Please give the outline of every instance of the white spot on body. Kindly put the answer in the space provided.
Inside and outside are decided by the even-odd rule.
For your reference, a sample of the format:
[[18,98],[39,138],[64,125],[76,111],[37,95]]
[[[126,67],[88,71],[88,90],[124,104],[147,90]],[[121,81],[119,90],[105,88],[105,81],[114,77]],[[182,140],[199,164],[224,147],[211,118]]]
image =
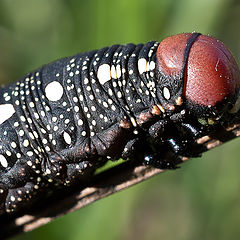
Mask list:
[[64,132],[63,135],[64,141],[69,145],[70,145],[72,140],[71,139],[70,135],[66,132]]
[[83,82],[85,83],[83,84],[88,84],[89,82],[88,78],[85,78]]
[[113,92],[109,87],[108,92],[108,94],[111,96],[113,96]]
[[15,201],[15,197],[13,196],[11,196],[10,199],[11,201]]
[[21,121],[23,122],[27,121],[26,120],[24,116],[20,116]]
[[120,78],[121,76],[121,72],[122,74],[121,70],[121,66],[119,65],[118,64],[116,68],[117,74],[117,78]]
[[103,102],[103,106],[106,108],[108,108],[108,104],[105,102]]
[[79,118],[78,123],[79,126],[83,125],[83,123],[82,119],[80,119]]
[[29,142],[26,138],[23,142],[23,146],[26,147],[28,147],[29,146]]
[[31,118],[27,118],[28,123],[32,124],[32,122]]
[[103,84],[110,80],[111,79],[111,75],[110,66],[107,64],[104,64],[100,65],[98,69],[97,76],[99,80],[100,83]]
[[15,112],[15,110],[12,104],[4,104],[0,105],[0,124],[1,124],[10,118]]
[[37,138],[39,137],[37,132],[35,131],[33,131],[33,133],[36,139]]
[[139,131],[135,130],[132,132],[136,135],[139,133],[137,132]]
[[39,117],[38,113],[35,112],[34,115],[36,119],[39,119]]
[[50,147],[48,145],[47,147],[46,145],[45,150],[49,152],[50,151],[51,151]]
[[79,107],[78,106],[74,106],[74,108],[75,112],[79,112]]
[[8,167],[8,163],[6,159],[3,155],[0,155],[0,161],[1,165],[5,168]]
[[117,84],[114,80],[113,82],[113,87],[116,88],[117,86]]
[[108,103],[110,104],[114,104],[113,103],[112,99],[108,99]]
[[19,125],[18,121],[17,123],[16,121],[14,124],[14,127],[18,127]]
[[156,62],[152,61],[150,63],[150,70],[154,70],[155,68],[155,63]]
[[117,79],[117,74],[116,69],[114,65],[112,65],[111,68],[111,77],[115,79]]
[[120,98],[122,98],[122,94],[119,90],[117,93],[117,97]]
[[24,131],[21,129],[19,132],[19,136],[23,136],[24,135]]
[[28,162],[27,160],[27,165],[30,166],[32,166],[32,162],[29,160]]
[[64,124],[67,124],[71,121],[68,119],[67,118],[64,122],[66,123]]
[[13,148],[16,148],[17,146],[15,142],[12,142],[11,145]]
[[163,94],[164,98],[168,100],[169,98],[170,100],[171,95],[169,89],[166,87],[164,87],[163,90]]
[[46,97],[51,101],[56,101],[60,100],[63,94],[63,89],[62,85],[58,82],[56,81],[54,81],[50,83],[46,86],[45,91]]
[[30,102],[29,105],[31,108],[35,108],[33,107],[35,106],[33,102]]
[[10,156],[12,155],[10,151],[7,150],[6,153],[9,157]]
[[29,131],[29,136],[33,139],[35,139],[34,135],[30,132]]
[[87,91],[90,91],[91,89],[90,85],[89,87],[88,85],[86,88]]
[[83,95],[79,95],[80,102],[81,101],[83,101],[84,100]]
[[52,121],[55,122],[57,121],[57,117],[52,117]]
[[135,119],[132,117],[130,119],[132,123],[133,126],[136,127],[137,127],[137,123]]
[[147,71],[147,63],[146,59],[142,58],[138,60],[138,69],[140,74],[141,74]]
[[9,101],[11,98],[12,97],[8,96],[5,98],[5,101]]

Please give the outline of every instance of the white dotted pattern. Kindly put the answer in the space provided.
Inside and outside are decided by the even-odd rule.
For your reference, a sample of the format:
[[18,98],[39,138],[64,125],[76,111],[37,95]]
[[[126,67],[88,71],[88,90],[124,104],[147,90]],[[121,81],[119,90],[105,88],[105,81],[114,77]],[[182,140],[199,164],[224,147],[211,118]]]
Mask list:
[[[156,90],[153,78],[155,66],[155,62],[151,61],[153,54],[153,47],[157,49],[155,44],[146,51],[141,51],[142,55],[139,60],[137,52],[131,48],[118,47],[115,53],[110,48],[104,52],[96,52],[95,56],[85,55],[79,55],[69,60],[60,60],[66,65],[57,72],[46,70],[50,75],[46,77],[40,72],[28,75],[25,80],[16,83],[14,90],[7,88],[2,96],[5,101],[0,107],[0,124],[12,117],[13,121],[5,122],[13,128],[13,133],[17,134],[17,138],[9,139],[8,145],[0,141],[0,167],[5,168],[16,165],[15,161],[19,159],[26,160],[22,169],[16,169],[24,180],[25,167],[29,167],[39,176],[34,180],[31,175],[26,175],[26,181],[35,181],[31,189],[16,190],[13,196],[9,195],[7,201],[11,203],[11,207],[15,208],[17,201],[22,201],[26,193],[30,197],[33,191],[37,191],[41,186],[41,175],[48,178],[48,183],[55,182],[54,175],[58,177],[61,173],[58,166],[62,151],[69,149],[70,157],[73,152],[78,159],[80,153],[88,150],[90,155],[92,150],[88,143],[103,140],[106,132],[121,119],[129,122],[134,130],[138,123],[132,115],[136,108],[141,109],[154,94]],[[83,170],[89,166],[89,162],[75,163],[80,174],[84,174]],[[4,140],[9,138],[11,129],[7,131],[4,124],[2,134]],[[45,159],[46,155],[55,156],[54,152],[59,154],[56,159]],[[64,184],[70,184],[72,176],[68,176]],[[51,66],[50,70],[54,69],[58,71],[59,64]],[[40,157],[47,163],[41,165]],[[16,106],[17,114],[13,116],[15,112],[14,106]],[[134,134],[139,134],[135,129]],[[51,160],[52,164],[46,161]]]

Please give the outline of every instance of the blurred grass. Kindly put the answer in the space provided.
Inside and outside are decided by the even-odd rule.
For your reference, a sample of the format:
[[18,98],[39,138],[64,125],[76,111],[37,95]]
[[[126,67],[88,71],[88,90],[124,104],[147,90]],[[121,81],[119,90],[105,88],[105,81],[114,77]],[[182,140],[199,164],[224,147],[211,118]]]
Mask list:
[[[26,0],[0,0],[0,75],[1,83],[6,83],[14,81],[28,72],[46,63],[62,57],[112,44],[132,42],[137,43],[158,40],[175,33],[196,31],[212,35],[224,41],[233,52],[239,63],[240,57],[240,33],[239,29],[240,15],[240,3],[236,0],[135,0],[90,0],[86,1],[68,0],[41,0],[36,1]],[[14,238],[15,240],[50,239],[67,239],[71,240],[80,239],[118,239],[125,240],[136,239],[140,240],[163,239],[240,239],[240,181],[239,172],[240,168],[239,153],[240,138],[209,152],[199,159],[195,159],[185,164],[178,171],[169,171],[141,184],[97,202],[85,208],[61,218],[54,222],[32,232]]]

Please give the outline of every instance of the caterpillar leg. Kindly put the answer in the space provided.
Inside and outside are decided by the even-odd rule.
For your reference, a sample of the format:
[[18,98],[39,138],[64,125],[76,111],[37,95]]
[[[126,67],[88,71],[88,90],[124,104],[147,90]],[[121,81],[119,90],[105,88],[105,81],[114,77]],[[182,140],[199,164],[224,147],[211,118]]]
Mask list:
[[201,135],[202,131],[201,126],[195,124],[189,123],[184,123],[180,121],[179,123],[174,125],[163,120],[160,120],[150,127],[149,132],[151,138],[150,143],[151,148],[146,153],[143,160],[144,164],[153,166],[154,167],[162,169],[174,169],[178,168],[178,164],[182,161],[180,156],[193,157],[200,157],[201,148],[196,144],[196,139]]
[[25,186],[18,188],[13,189],[9,189],[5,202],[5,211],[8,212],[12,212],[16,210],[20,209],[24,206],[28,205],[28,202],[33,198],[37,191],[36,190],[36,186],[38,186],[34,184],[29,182]]
[[175,169],[180,167],[177,165],[183,161],[178,157],[174,156],[164,156],[159,152],[157,153],[152,153],[145,155],[144,159],[144,163],[145,165],[149,165],[156,168],[163,169]]
[[[34,202],[34,198],[36,201],[39,197],[39,191],[41,191],[40,185],[40,179],[38,179],[39,181],[38,183],[29,182],[24,185],[24,186],[11,189],[8,189],[3,186],[0,187],[1,188],[0,193],[0,213],[9,212],[7,213],[13,212],[20,209],[23,209],[23,207],[28,206]],[[41,187],[43,187],[43,183]]]
[[83,161],[78,163],[68,164],[66,165],[67,171],[67,177],[64,182],[64,185],[68,185],[74,183],[74,182],[78,182],[84,179],[86,179],[86,177],[93,174],[96,168],[88,161]]

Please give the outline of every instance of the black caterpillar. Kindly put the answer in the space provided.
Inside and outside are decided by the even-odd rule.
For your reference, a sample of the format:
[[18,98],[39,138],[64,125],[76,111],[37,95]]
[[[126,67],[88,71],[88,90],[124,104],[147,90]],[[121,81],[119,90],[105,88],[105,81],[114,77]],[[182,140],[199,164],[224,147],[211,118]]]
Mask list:
[[[232,56],[221,43],[210,37],[194,33],[177,35],[166,39],[160,43],[156,42],[150,42],[144,45],[140,44],[117,45],[59,60],[29,74],[17,82],[6,87],[0,88],[0,213],[13,212],[30,204],[38,197],[38,193],[45,192],[57,186],[70,185],[90,176],[95,170],[109,159],[114,160],[121,158],[126,159],[137,154],[147,164],[160,168],[176,168],[176,162],[167,162],[162,160],[160,148],[169,147],[177,154],[184,155],[186,148],[185,143],[190,141],[194,142],[199,134],[226,120],[230,110],[233,114],[238,110],[239,70]],[[201,70],[208,67],[194,62],[195,56],[190,61],[190,55],[195,53],[193,46],[200,44],[205,41],[209,42],[211,46],[213,41],[228,57],[227,61],[219,52],[218,72],[226,75],[219,80],[209,79],[210,70]],[[197,78],[190,70],[196,68],[201,79],[196,84],[192,78]],[[214,85],[214,93],[208,85],[207,81]],[[199,82],[203,92],[198,89]],[[203,62],[207,61],[205,56]]]

